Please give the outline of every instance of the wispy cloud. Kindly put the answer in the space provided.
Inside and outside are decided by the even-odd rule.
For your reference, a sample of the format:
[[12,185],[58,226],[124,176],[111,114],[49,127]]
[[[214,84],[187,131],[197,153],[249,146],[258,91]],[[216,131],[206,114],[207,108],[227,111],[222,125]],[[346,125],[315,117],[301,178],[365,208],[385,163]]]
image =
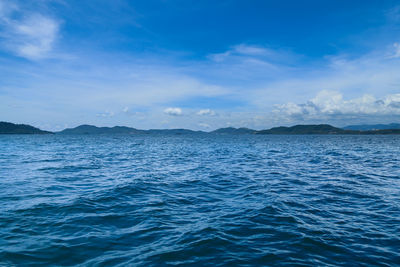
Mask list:
[[196,114],[202,116],[215,116],[216,114],[216,112],[210,109],[201,109],[203,110],[199,110]]
[[201,122],[199,123],[198,124],[199,127],[207,129],[211,127],[210,125],[206,123]]
[[260,67],[273,69],[282,66],[287,65],[296,60],[300,56],[295,54],[288,50],[280,49],[273,49],[266,46],[260,46],[244,44],[240,44],[232,47],[226,51],[219,53],[207,55],[209,59],[217,63],[224,63],[235,64],[244,63],[256,65]]
[[18,7],[16,3],[11,1],[3,0],[1,0],[0,3],[0,21],[8,21],[9,19],[10,14],[15,11],[18,10]]
[[394,43],[393,45],[394,49],[394,54],[393,52],[392,58],[400,58],[400,44],[398,43]]
[[115,113],[111,111],[106,110],[105,112],[98,113],[97,116],[100,117],[114,117]]
[[59,34],[60,22],[55,19],[33,11],[24,10],[15,4],[7,1],[0,1],[0,33],[3,40],[3,47],[8,50],[13,52],[18,56],[33,60],[48,57]]
[[386,11],[386,16],[390,22],[396,22],[400,21],[400,5],[396,5],[398,6],[395,6]]
[[249,45],[243,44],[239,44],[226,51],[221,53],[211,54],[209,56],[210,59],[217,62],[221,62],[229,59],[235,57],[248,57],[252,56],[259,57],[264,56],[262,57],[267,57],[273,58],[277,56],[278,54],[277,52],[268,48],[259,46]]
[[304,68],[299,71],[282,76],[277,80],[269,82],[257,89],[250,90],[245,97],[254,104],[261,108],[271,107],[275,104],[283,104],[286,98],[295,99],[299,102],[305,102],[322,90],[329,91],[337,91],[347,98],[356,98],[366,94],[373,95],[378,98],[399,92],[400,86],[400,62],[399,58],[386,55],[393,55],[393,47],[383,49],[379,49],[357,57],[345,55],[327,56],[322,60],[313,64],[311,68]]

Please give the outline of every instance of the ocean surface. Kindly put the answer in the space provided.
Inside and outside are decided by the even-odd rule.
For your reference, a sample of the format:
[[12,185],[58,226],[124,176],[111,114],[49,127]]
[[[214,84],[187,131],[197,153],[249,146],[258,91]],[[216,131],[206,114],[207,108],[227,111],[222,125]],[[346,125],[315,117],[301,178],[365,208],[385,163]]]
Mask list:
[[400,262],[400,136],[268,136],[246,135],[102,135],[95,136],[22,135],[2,135],[0,139],[0,266],[40,266],[44,265],[71,266],[260,266],[398,266]]

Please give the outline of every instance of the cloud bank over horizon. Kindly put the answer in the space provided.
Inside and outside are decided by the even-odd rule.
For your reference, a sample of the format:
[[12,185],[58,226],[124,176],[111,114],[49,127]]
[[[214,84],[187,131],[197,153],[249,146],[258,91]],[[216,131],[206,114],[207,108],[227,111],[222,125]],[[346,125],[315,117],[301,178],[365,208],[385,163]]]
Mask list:
[[[262,2],[252,6],[243,1],[233,1],[225,4],[206,1],[187,6],[176,1],[141,3],[99,1],[96,5],[88,1],[14,1],[0,0],[0,108],[1,120],[35,125],[48,130],[57,130],[82,124],[92,124],[100,126],[125,125],[143,129],[156,128],[185,128],[207,130],[230,126],[263,129],[275,126],[311,123],[328,123],[338,126],[362,123],[381,123],[400,122],[400,9],[396,1],[378,4],[370,1],[361,7],[354,3],[329,2],[329,11],[317,1],[311,1],[308,6],[298,6],[299,12],[295,13],[281,4]],[[211,27],[203,22],[204,15],[216,23]],[[224,23],[217,20],[221,16],[236,29],[227,28]],[[165,12],[154,11],[152,5],[156,5]],[[237,24],[237,14],[240,14],[242,24]],[[279,24],[279,32],[269,26]],[[321,18],[327,12],[329,17]],[[317,19],[321,25],[314,25]]]

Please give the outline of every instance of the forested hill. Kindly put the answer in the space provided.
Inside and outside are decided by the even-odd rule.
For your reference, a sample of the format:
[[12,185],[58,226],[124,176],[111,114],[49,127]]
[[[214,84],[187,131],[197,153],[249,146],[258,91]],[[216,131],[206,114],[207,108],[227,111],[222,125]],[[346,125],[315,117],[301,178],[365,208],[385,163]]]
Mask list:
[[23,124],[17,124],[6,122],[0,122],[0,134],[50,134],[53,132],[45,131],[44,131],[32,126]]

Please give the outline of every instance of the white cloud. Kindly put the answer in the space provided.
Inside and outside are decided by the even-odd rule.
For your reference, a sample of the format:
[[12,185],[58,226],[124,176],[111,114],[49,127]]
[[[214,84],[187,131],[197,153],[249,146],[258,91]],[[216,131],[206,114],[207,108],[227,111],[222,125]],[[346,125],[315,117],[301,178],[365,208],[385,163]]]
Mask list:
[[166,108],[164,111],[165,114],[173,116],[179,116],[183,114],[181,108],[178,108],[174,107],[176,108],[169,107],[171,108]]
[[400,115],[400,94],[392,94],[380,99],[376,99],[374,96],[366,94],[361,97],[347,100],[345,100],[340,92],[332,91],[321,91],[316,96],[305,103],[297,104],[291,102],[276,106],[275,114],[285,115],[293,118],[309,120],[310,119],[322,119],[332,117],[341,118],[345,119],[345,118],[370,115],[375,116]]
[[207,128],[207,129],[211,127],[209,124],[205,123],[201,123],[203,122],[199,123],[198,122],[198,126],[202,128]]
[[215,116],[216,114],[216,112],[210,109],[203,109],[199,111],[195,114],[202,116]]
[[[34,60],[48,57],[58,36],[60,23],[56,20],[38,13],[26,11],[21,12],[22,9],[13,4],[9,4],[8,2],[2,1],[0,4],[0,35],[4,41],[3,42],[3,47],[19,56]],[[20,16],[12,16],[16,13]]]

